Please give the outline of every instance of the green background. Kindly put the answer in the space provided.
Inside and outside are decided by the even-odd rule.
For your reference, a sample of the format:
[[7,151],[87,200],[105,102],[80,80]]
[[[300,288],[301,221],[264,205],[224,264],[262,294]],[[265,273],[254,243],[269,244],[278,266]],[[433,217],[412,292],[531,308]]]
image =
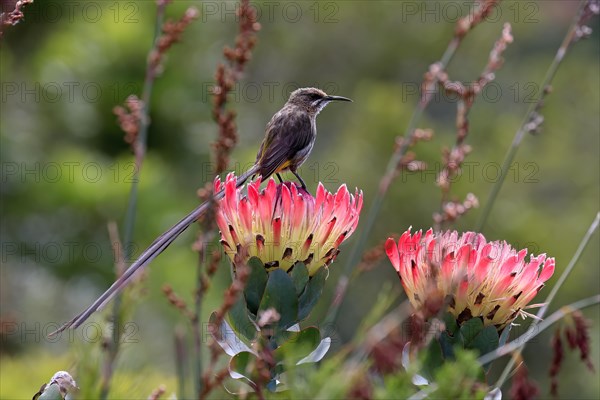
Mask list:
[[[0,45],[2,93],[1,106],[2,219],[1,318],[3,323],[0,398],[28,398],[58,369],[68,369],[99,345],[95,331],[76,331],[51,341],[44,336],[84,307],[112,282],[114,270],[106,223],[112,219],[122,226],[134,162],[111,110],[130,94],[140,95],[148,50],[151,46],[156,5],[151,1],[118,1],[65,2],[39,0],[25,9],[26,21],[7,29]],[[256,2],[262,27],[252,59],[229,104],[237,113],[239,144],[232,153],[230,169],[246,169],[253,161],[266,124],[296,87],[317,86],[332,94],[350,97],[355,103],[332,104],[319,115],[317,145],[300,172],[312,192],[320,180],[332,192],[343,183],[364,191],[363,222],[398,136],[403,134],[415,105],[423,72],[444,53],[459,15],[467,13],[470,2],[335,1]],[[526,135],[483,234],[490,240],[506,240],[514,246],[557,258],[557,272],[536,301],[540,303],[570,259],[598,209],[600,99],[598,19],[594,19],[592,37],[575,45],[563,62],[542,111],[545,120],[540,135]],[[169,52],[152,97],[147,157],[142,172],[134,238],[137,252],[198,203],[195,192],[214,176],[210,146],[216,137],[209,92],[224,45],[233,45],[237,29],[235,3],[178,1],[167,8],[167,16],[177,19],[189,5],[197,7],[202,13]],[[466,161],[470,163],[453,185],[452,196],[461,200],[472,191],[484,205],[501,163],[528,106],[539,96],[540,84],[579,4],[573,1],[505,2],[496,8],[490,19],[468,35],[448,69],[451,80],[474,81],[484,68],[489,53],[505,22],[511,22],[515,41],[504,54],[505,64],[472,108],[468,141],[473,150]],[[174,392],[173,335],[175,328],[190,332],[183,317],[166,300],[160,289],[166,281],[191,305],[197,258],[191,247],[196,229],[191,229],[154,262],[133,294],[130,339],[119,359],[114,396],[144,397],[163,381]],[[434,178],[441,165],[441,149],[454,143],[455,100],[445,95],[437,96],[418,126],[435,130],[434,140],[412,149],[430,166],[425,173],[402,173],[392,185],[369,238],[369,246],[382,242],[389,234],[430,227],[441,198]],[[372,307],[384,281],[403,289],[387,259],[352,283],[335,327],[334,348],[348,341]],[[550,309],[598,293],[600,286],[598,233]],[[597,375],[588,372],[575,354],[567,353],[559,393],[568,398],[595,398],[600,392]],[[550,332],[543,333],[528,346],[524,355],[532,377],[538,381],[545,397],[549,391]],[[325,294],[311,318],[319,321],[326,313],[338,277],[359,232],[342,246],[342,252],[332,267]],[[225,260],[216,275],[204,306],[205,317],[219,305],[230,278]],[[599,310],[595,307],[584,312],[592,321],[592,359],[599,368]],[[455,225],[459,231],[473,230],[482,208],[470,212]]]

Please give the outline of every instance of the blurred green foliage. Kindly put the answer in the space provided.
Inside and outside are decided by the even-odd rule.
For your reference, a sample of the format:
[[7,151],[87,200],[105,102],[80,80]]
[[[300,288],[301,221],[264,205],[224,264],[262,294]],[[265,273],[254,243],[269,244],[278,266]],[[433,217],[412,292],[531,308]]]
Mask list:
[[[3,325],[0,398],[29,398],[38,388],[22,384],[24,375],[41,384],[57,369],[65,369],[87,354],[100,343],[90,331],[76,331],[51,341],[45,335],[76,313],[112,282],[114,270],[106,224],[110,219],[122,224],[134,162],[111,109],[133,93],[140,95],[146,59],[154,28],[155,4],[151,1],[58,2],[40,0],[25,8],[26,20],[4,32],[0,54],[2,97],[0,105],[2,181],[2,220],[1,317]],[[312,191],[320,180],[332,191],[342,183],[362,188],[368,209],[397,137],[402,134],[418,99],[418,84],[430,64],[440,58],[452,35],[458,12],[467,13],[470,2],[397,1],[273,2],[256,2],[262,28],[253,58],[229,105],[238,113],[239,141],[230,165],[238,171],[252,163],[266,123],[294,88],[311,85],[354,99],[354,104],[332,105],[319,116],[317,146],[301,173]],[[599,207],[600,94],[598,21],[594,19],[592,37],[576,44],[562,65],[542,111],[545,118],[542,133],[525,138],[485,230],[486,237],[557,257],[557,275],[564,269]],[[216,127],[211,118],[210,86],[224,45],[232,45],[237,29],[234,2],[177,1],[166,9],[169,17],[178,18],[189,5],[199,7],[202,16],[183,33],[182,42],[171,49],[152,96],[148,154],[142,172],[135,233],[136,253],[198,203],[195,190],[213,179],[210,144],[216,139]],[[461,199],[470,191],[485,203],[503,157],[530,102],[540,93],[539,85],[578,5],[575,1],[505,2],[498,7],[491,20],[469,34],[448,69],[451,80],[475,81],[504,22],[511,22],[515,41],[504,54],[505,64],[470,113],[469,164],[453,187],[452,196]],[[117,382],[145,381],[132,392],[115,385],[114,397],[146,397],[159,383],[167,384],[167,393],[174,392],[173,328],[186,322],[165,299],[159,288],[168,281],[185,300],[192,302],[197,255],[189,248],[195,234],[188,232],[154,262],[132,300],[134,329],[118,360]],[[434,183],[443,148],[454,143],[455,101],[440,94],[418,126],[435,130],[434,141],[420,144],[413,151],[430,166],[425,173],[401,173],[390,190],[368,244],[373,245],[412,226],[423,230],[432,225],[431,214],[439,208],[440,191]],[[383,281],[391,281],[401,292],[401,286],[386,260],[352,284],[337,323],[334,348],[351,339],[376,300]],[[554,303],[553,308],[598,292],[600,284],[598,235]],[[548,391],[549,336],[543,334],[524,351],[531,377],[539,382],[543,393]],[[560,393],[577,393],[580,398],[595,398],[600,391],[598,379],[577,365],[564,370]],[[342,265],[355,238],[351,238],[333,266],[324,295],[310,319],[317,321],[325,314]],[[204,302],[204,316],[217,307],[230,277],[224,261]],[[592,319],[593,359],[599,366],[599,313],[596,307],[586,314]],[[455,229],[471,230],[481,212],[477,209],[459,221]]]

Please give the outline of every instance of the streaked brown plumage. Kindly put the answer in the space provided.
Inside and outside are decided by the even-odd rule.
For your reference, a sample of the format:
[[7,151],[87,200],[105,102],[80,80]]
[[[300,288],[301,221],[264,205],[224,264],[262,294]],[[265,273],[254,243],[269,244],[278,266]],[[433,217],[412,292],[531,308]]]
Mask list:
[[305,189],[305,183],[297,173],[297,169],[305,162],[313,148],[317,136],[316,123],[316,116],[330,101],[352,101],[346,98],[337,96],[330,96],[317,88],[303,88],[293,92],[284,107],[274,115],[267,125],[265,136],[258,152],[255,164],[256,172],[264,178],[289,169],[297,178]]
[[[341,96],[331,96],[316,88],[302,88],[293,92],[284,106],[275,114],[267,125],[265,135],[258,152],[255,164],[248,171],[238,178],[238,187],[244,184],[247,179],[255,175],[261,175],[264,180],[275,173],[281,182],[279,173],[287,170],[291,171],[306,189],[305,183],[297,173],[297,169],[305,162],[313,148],[316,138],[316,117],[323,108],[331,101],[352,101]],[[138,270],[149,263],[163,251],[182,233],[205,212],[210,202],[205,202],[156,239],[122,275],[89,307],[52,334],[58,333],[68,328],[77,328],[96,311],[101,308],[125,287]],[[221,199],[224,194],[222,190],[214,195],[215,200]]]

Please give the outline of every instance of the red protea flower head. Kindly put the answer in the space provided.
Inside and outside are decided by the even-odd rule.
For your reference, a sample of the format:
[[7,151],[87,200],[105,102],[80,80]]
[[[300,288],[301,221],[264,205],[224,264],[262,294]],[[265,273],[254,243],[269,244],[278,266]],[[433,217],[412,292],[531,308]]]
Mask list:
[[247,194],[243,194],[241,188],[236,188],[237,178],[234,174],[229,174],[223,184],[218,177],[214,183],[214,191],[226,190],[224,197],[219,203],[219,209],[217,213],[217,223],[221,232],[221,240],[226,252],[231,259],[239,252],[247,257],[258,256],[269,269],[281,268],[286,271],[298,261],[304,262],[311,276],[323,265],[329,265],[337,256],[340,244],[352,234],[357,226],[363,201],[362,192],[356,190],[354,195],[350,194],[345,184],[341,186],[336,193],[330,193],[319,183],[315,197],[295,183],[289,182],[278,184],[271,178],[264,189],[260,190],[261,178],[247,184]]
[[386,252],[392,264],[398,273],[406,293],[412,305],[418,310],[425,309],[428,298],[435,297],[444,299],[459,324],[474,317],[481,317],[485,325],[494,325],[500,330],[520,314],[523,318],[528,314],[524,310],[554,272],[555,260],[543,254],[536,256],[531,255],[528,262],[525,261],[527,249],[517,251],[504,241],[487,242],[483,235],[472,232],[467,232],[460,235],[455,231],[434,234],[430,228],[423,238],[421,230],[412,235],[409,228],[400,238],[397,243],[391,238],[386,241]]

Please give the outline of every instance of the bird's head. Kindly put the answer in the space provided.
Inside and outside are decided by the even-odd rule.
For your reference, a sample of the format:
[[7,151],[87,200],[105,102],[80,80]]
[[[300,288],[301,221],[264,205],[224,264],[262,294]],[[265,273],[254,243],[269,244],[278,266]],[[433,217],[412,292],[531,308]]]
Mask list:
[[316,115],[331,101],[352,101],[352,100],[344,97],[327,95],[324,91],[316,88],[300,88],[291,93],[287,103],[288,104],[303,108],[310,113]]

